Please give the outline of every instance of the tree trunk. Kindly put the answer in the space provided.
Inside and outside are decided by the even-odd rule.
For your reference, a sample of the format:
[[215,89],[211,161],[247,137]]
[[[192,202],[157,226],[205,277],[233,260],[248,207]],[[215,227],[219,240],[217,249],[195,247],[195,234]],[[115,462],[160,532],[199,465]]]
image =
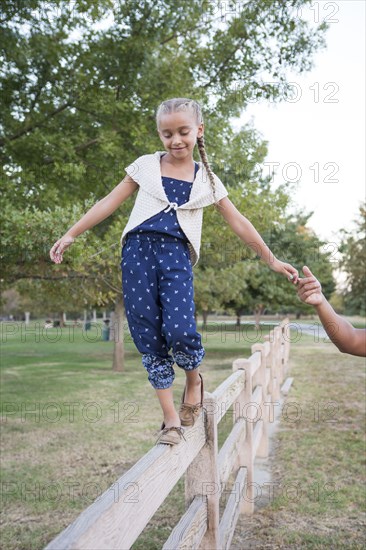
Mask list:
[[64,312],[61,312],[59,315],[60,322],[60,326],[61,328],[65,326],[64,319]]
[[122,372],[124,371],[124,303],[121,295],[117,295],[113,320],[111,330],[113,327],[114,339],[114,347],[113,364],[112,369],[113,371]]
[[109,325],[110,329],[110,333],[109,340],[114,342],[115,340],[115,320],[116,316],[115,311],[112,311],[110,315],[110,321]]
[[259,321],[260,323],[261,308],[259,307],[257,307],[254,312],[255,322],[255,326],[258,331],[260,326]]
[[96,322],[97,320],[97,314],[96,309],[93,309],[93,322]]
[[207,326],[208,312],[207,310],[203,310],[202,313],[203,319],[203,323],[202,330],[207,330]]
[[240,327],[241,323],[241,315],[237,313],[236,318],[236,326],[239,327]]

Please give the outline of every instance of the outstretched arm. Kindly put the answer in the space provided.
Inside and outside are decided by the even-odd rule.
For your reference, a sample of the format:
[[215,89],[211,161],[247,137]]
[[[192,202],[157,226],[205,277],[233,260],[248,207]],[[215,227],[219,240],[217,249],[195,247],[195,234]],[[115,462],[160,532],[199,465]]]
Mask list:
[[106,196],[99,201],[75,224],[54,244],[50,251],[50,256],[54,263],[61,263],[63,258],[63,253],[74,241],[76,237],[93,227],[108,217],[131,195],[138,189],[138,185],[130,176],[126,175],[124,179]]
[[298,278],[298,271],[292,266],[277,259],[263,240],[255,228],[247,218],[241,214],[228,197],[225,197],[218,202],[224,208],[220,208],[219,211],[231,228],[240,238],[244,242],[274,271],[287,277],[292,283],[296,285]]
[[303,302],[314,306],[325,329],[330,339],[338,348],[342,352],[358,356],[366,356],[366,329],[357,329],[351,325],[348,321],[337,314],[322,293],[321,284],[311,272],[307,266],[303,266],[303,272],[306,278],[300,278],[298,286],[298,296]]

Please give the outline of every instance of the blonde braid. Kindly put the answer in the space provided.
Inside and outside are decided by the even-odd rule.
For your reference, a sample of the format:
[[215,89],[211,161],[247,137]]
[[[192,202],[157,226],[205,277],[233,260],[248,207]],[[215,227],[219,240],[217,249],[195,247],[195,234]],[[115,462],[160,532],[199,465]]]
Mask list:
[[[174,98],[163,101],[158,107],[156,115],[156,119],[157,129],[160,115],[164,114],[168,114],[179,111],[193,110],[196,120],[197,125],[203,124],[203,118],[201,108],[198,102],[194,100],[186,98]],[[209,164],[206,152],[203,135],[202,137],[197,137],[197,145],[200,156],[209,178],[213,193],[214,203],[216,207],[220,206],[216,199],[216,189],[214,175]]]

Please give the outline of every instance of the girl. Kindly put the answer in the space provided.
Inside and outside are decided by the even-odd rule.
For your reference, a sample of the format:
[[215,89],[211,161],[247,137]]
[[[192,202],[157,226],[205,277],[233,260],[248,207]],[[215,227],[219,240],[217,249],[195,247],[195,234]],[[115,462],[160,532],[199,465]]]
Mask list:
[[[192,267],[198,263],[201,237],[203,207],[214,204],[235,233],[263,259],[271,269],[297,283],[298,271],[290,265],[275,258],[254,227],[236,208],[227,196],[228,192],[222,182],[212,171],[208,163],[204,143],[204,125],[200,105],[192,99],[175,98],[162,102],[156,113],[157,130],[165,150],[142,156],[126,168],[127,175],[109,194],[91,208],[51,249],[50,256],[55,263],[61,263],[63,253],[76,237],[108,217],[121,203],[138,190],[135,202],[121,238],[122,254],[121,262],[123,294],[127,319],[132,338],[142,357],[142,362],[162,407],[164,418],[156,443],[176,444],[184,437],[182,426],[193,426],[201,411],[203,399],[203,380],[198,368],[205,354],[200,335],[196,329]],[[186,383],[178,414],[174,406],[172,386],[175,377],[174,362],[186,372]],[[196,143],[201,159],[199,163],[194,161],[193,154]]]

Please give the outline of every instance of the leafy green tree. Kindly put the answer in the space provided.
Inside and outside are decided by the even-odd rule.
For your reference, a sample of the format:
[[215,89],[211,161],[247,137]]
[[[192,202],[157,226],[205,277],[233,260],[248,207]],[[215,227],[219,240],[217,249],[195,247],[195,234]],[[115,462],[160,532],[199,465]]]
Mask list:
[[[332,251],[325,247],[326,243],[319,238],[307,225],[312,213],[298,213],[287,217],[285,221],[279,224],[275,224],[267,231],[262,236],[275,255],[285,261],[290,263],[298,269],[300,277],[302,274],[302,266],[308,265],[321,281],[324,294],[329,299],[335,288],[335,284],[333,276],[333,270],[334,266],[331,260]],[[294,289],[288,289],[288,281],[280,279],[276,284],[278,296],[282,295],[282,304],[277,302],[275,309],[290,312],[295,312],[298,318],[304,313],[310,312],[311,308],[299,300]]]
[[203,318],[203,329],[207,329],[207,319],[210,312],[223,309],[224,304],[231,302],[236,302],[239,298],[240,294],[246,287],[246,281],[239,277],[234,266],[229,268],[223,268],[218,270],[213,267],[209,267],[205,270],[197,269],[195,276],[195,294],[196,314],[198,309],[201,311]]
[[[309,312],[311,308],[300,301],[292,285],[286,280],[275,273],[239,240],[229,228],[220,228],[220,239],[225,244],[215,247],[208,247],[209,253],[203,253],[203,259],[197,270],[200,282],[197,286],[197,304],[204,311],[203,303],[208,303],[212,310],[220,309],[233,310],[237,317],[237,324],[240,325],[240,316],[247,311],[252,311],[258,328],[261,315],[266,311],[296,313],[298,319],[302,313]],[[333,266],[330,260],[331,252],[323,249],[325,244],[306,226],[311,214],[300,214],[292,216],[285,216],[285,207],[289,196],[262,189],[261,200],[253,201],[253,214],[248,218],[257,220],[257,226],[266,242],[276,257],[295,266],[301,275],[302,265],[311,265],[321,280],[324,293],[328,297],[333,293],[335,286],[332,272]],[[211,223],[205,234],[210,234],[213,244],[218,230]],[[247,208],[244,207],[246,201],[243,197],[243,211],[250,211],[250,201],[247,201]],[[219,292],[220,287],[228,288],[228,292]],[[254,209],[255,204],[262,205],[263,208]],[[233,190],[231,194],[239,194],[240,190]],[[235,204],[240,204],[240,199],[236,197]],[[214,283],[211,277],[214,272]],[[211,302],[207,299],[211,295]],[[205,281],[210,290],[206,288]]]
[[121,273],[117,266],[120,261],[120,248],[116,246],[126,222],[123,218],[101,237],[92,232],[79,236],[68,250],[61,264],[50,266],[48,240],[50,236],[54,241],[81,217],[94,201],[87,199],[82,209],[78,203],[70,210],[57,206],[51,211],[26,207],[21,215],[8,204],[4,203],[4,220],[0,234],[3,245],[0,255],[2,269],[1,278],[4,288],[15,287],[19,292],[37,307],[41,298],[46,311],[59,309],[61,325],[63,312],[77,309],[105,306],[116,308],[116,317],[114,329],[114,353],[113,370],[123,370],[123,303],[121,289]]
[[343,230],[343,239],[340,247],[340,251],[343,256],[340,265],[347,274],[347,278],[346,282],[347,286],[343,294],[345,308],[348,313],[353,314],[366,315],[365,285],[366,261],[366,202],[359,207],[359,215],[356,221],[356,229],[354,232]]
[[[325,23],[313,28],[300,15],[300,8],[309,4],[310,0],[293,0],[290,4],[269,0],[241,2],[239,12],[233,15],[217,11],[219,3],[203,0],[127,0],[116,3],[111,0],[84,0],[76,2],[34,0],[22,3],[3,0],[0,40],[2,67],[0,79],[4,93],[0,97],[0,142],[3,171],[0,184],[10,222],[6,223],[3,232],[5,243],[3,279],[14,285],[19,278],[42,281],[56,290],[44,290],[58,295],[61,309],[68,300],[86,304],[116,303],[119,318],[124,312],[116,270],[109,257],[100,263],[94,254],[100,243],[105,251],[118,247],[122,221],[126,222],[133,203],[132,196],[112,216],[73,243],[74,258],[60,266],[52,266],[47,253],[53,242],[85,212],[86,201],[94,202],[109,192],[124,177],[124,167],[140,155],[162,148],[155,126],[155,109],[162,99],[175,96],[189,96],[200,101],[204,109],[206,125],[206,145],[213,168],[228,185],[234,180],[228,169],[245,174],[252,174],[256,159],[261,156],[261,145],[252,131],[236,136],[230,126],[230,117],[238,116],[252,98],[283,99],[288,91],[287,76],[289,68],[302,72],[310,69],[313,54],[324,45]],[[27,227],[32,222],[40,234]],[[19,260],[16,255],[22,253],[27,258]]]
[[9,288],[1,292],[0,301],[1,315],[9,316],[10,315],[18,315],[21,311],[21,297],[18,291],[14,288]]
[[332,295],[329,301],[329,302],[334,309],[338,314],[343,314],[344,312],[344,299],[343,295],[339,292],[334,291]]
[[[53,203],[66,204],[85,199],[93,193],[98,197],[107,193],[123,173],[123,167],[141,154],[162,146],[155,131],[154,111],[160,101],[171,96],[191,96],[201,101],[207,115],[207,146],[217,165],[242,162],[243,150],[236,151],[229,129],[229,117],[238,116],[252,98],[283,99],[288,90],[286,76],[289,68],[302,72],[310,69],[313,53],[324,45],[325,23],[313,28],[301,17],[299,9],[311,0],[280,3],[276,0],[259,0],[239,3],[237,13],[231,14],[226,5],[206,0],[128,0],[116,3],[110,0],[73,2],[33,0],[30,4],[4,0],[1,38],[2,64],[1,82],[4,92],[0,101],[4,173],[3,189],[19,206],[28,203],[43,209]],[[97,27],[109,17],[112,23]]]

